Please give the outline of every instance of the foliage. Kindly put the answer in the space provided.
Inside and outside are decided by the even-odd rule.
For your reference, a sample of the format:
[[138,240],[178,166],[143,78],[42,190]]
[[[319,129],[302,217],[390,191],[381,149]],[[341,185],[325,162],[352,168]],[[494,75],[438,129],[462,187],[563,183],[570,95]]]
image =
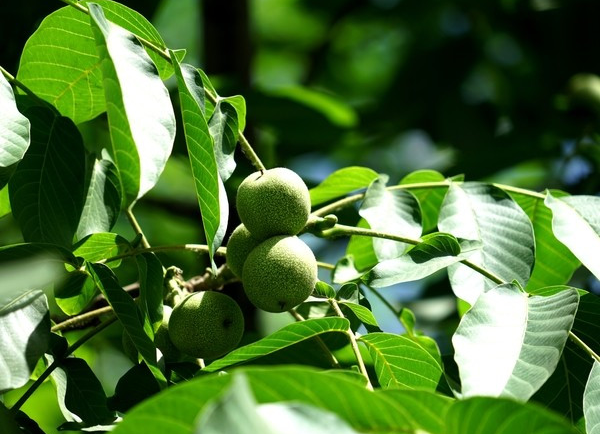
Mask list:
[[[547,190],[539,192],[496,183],[465,181],[462,176],[447,177],[433,170],[411,172],[395,185],[388,175],[359,165],[340,168],[310,190],[312,211],[301,237],[333,244],[335,238],[350,237],[345,254],[336,255],[336,263],[318,262],[324,272],[309,298],[285,314],[295,321],[259,336],[248,331],[239,347],[218,359],[165,360],[155,342],[165,305],[174,306],[190,291],[226,291],[235,297],[249,318],[248,299],[232,290],[239,282],[224,263],[230,213],[227,186],[243,156],[260,172],[266,168],[246,137],[246,103],[242,96],[221,97],[203,70],[183,62],[186,51],[169,49],[156,29],[136,11],[108,0],[76,3],[66,0],[67,6],[48,15],[25,45],[17,77],[0,67],[0,210],[17,221],[23,242],[0,246],[0,393],[7,397],[0,406],[0,424],[10,432],[40,432],[36,424],[21,408],[46,380],[52,383],[63,419],[62,429],[126,432],[281,432],[304,432],[555,433],[600,432],[600,302],[596,294],[570,286],[572,275],[583,267],[600,279],[600,197]],[[183,174],[200,214],[204,244],[154,245],[134,213],[137,205],[160,188],[159,178],[173,167]],[[404,306],[400,311],[384,297],[390,286],[437,276],[446,271],[461,317],[452,331],[453,359],[415,326],[419,317]],[[114,394],[107,393],[82,351],[93,337],[108,333],[113,324],[131,341],[134,364],[115,379]],[[163,252],[180,251],[208,256],[206,273],[187,278]],[[327,107],[336,123],[352,122],[332,101],[289,90],[284,96],[302,98],[314,106]],[[370,301],[381,300],[403,332],[387,332]],[[179,167],[173,152],[178,117],[187,151],[187,165]],[[165,82],[172,75],[176,86],[171,96]],[[118,226],[119,216],[125,216],[132,229]],[[356,225],[340,220],[351,213]]]

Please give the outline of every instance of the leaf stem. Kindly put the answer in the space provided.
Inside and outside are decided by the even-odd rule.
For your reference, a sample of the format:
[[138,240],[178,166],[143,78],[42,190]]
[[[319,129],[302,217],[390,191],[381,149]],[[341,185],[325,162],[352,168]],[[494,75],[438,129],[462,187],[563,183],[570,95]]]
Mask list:
[[569,337],[573,342],[587,353],[592,358],[597,362],[600,363],[600,355],[596,354],[592,348],[591,348],[582,340],[575,334],[571,331],[569,331]]
[[91,320],[100,316],[113,310],[111,306],[105,306],[100,308],[74,316],[63,321],[57,324],[51,328],[51,332],[55,332],[70,328],[76,325],[85,324]]
[[[370,379],[359,348],[354,332],[349,327],[346,333],[347,333],[350,343],[352,349],[357,360],[359,369],[362,375],[366,378],[367,382],[367,389],[372,391],[373,387],[370,381]],[[335,299],[328,299],[328,301],[333,308],[337,315],[342,318],[346,318],[345,317],[338,304]]]
[[38,101],[40,101],[44,104],[48,104],[48,103],[35,94],[35,93],[20,81],[14,76],[1,66],[0,67],[0,72],[4,75],[8,82],[19,88],[29,96]]
[[[418,245],[421,241],[420,239],[413,239],[365,228],[361,228],[337,224],[334,227],[317,233],[317,235],[325,237],[348,236],[354,235],[359,236],[366,236],[387,239],[402,242],[413,245]],[[501,284],[508,283],[491,272],[468,260],[464,259],[459,262],[462,263],[497,284]]]
[[[198,244],[181,244],[177,245],[166,245],[154,246],[146,248],[135,249],[106,259],[102,262],[107,263],[145,253],[152,253],[166,251],[173,251],[186,250],[194,252],[199,252],[208,254],[209,250],[208,245]],[[221,247],[214,253],[219,256],[225,256],[226,252],[226,247]]]
[[80,338],[70,346],[62,357],[56,358],[52,364],[46,368],[46,369],[30,387],[25,392],[13,406],[12,405],[11,411],[13,414],[17,412],[27,400],[49,376],[62,362],[65,359],[69,356],[86,342],[100,332],[116,321],[116,316],[112,316],[112,317],[103,322]]
[[418,239],[409,238],[365,228],[361,228],[339,224],[335,224],[332,228],[317,232],[317,235],[327,238],[341,236],[349,236],[353,235],[364,236],[387,239],[395,241],[402,242],[413,245],[419,244],[422,240]]
[[[358,193],[338,200],[318,209],[311,214],[322,217],[335,211],[350,205],[364,198],[365,193]],[[403,184],[386,187],[387,190],[402,190],[443,188],[447,187],[452,183],[459,185],[463,183],[462,181],[452,181],[444,180],[446,181]],[[546,196],[542,193],[498,183],[492,183],[492,185],[505,191],[517,193],[543,200]]]
[[142,246],[146,249],[150,249],[151,247],[147,239],[142,230],[142,229],[133,213],[132,206],[130,206],[126,211],[126,215],[130,223],[137,235],[141,236],[141,242]]
[[[337,369],[341,367],[337,359],[321,338],[320,336],[315,336],[315,340],[329,359],[331,363],[332,367]],[[293,308],[288,311],[298,322],[305,321],[305,318],[294,309]]]

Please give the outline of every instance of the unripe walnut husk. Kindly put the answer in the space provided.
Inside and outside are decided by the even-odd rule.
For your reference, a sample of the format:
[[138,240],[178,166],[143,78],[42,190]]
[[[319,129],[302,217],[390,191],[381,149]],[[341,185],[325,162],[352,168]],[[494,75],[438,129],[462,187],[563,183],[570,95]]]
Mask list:
[[237,211],[242,222],[256,239],[263,240],[276,235],[296,235],[301,231],[307,222],[310,211],[310,195],[307,187],[301,178],[294,172],[286,168],[274,168],[268,170],[256,172],[248,176],[239,186],[236,201]]
[[253,237],[244,224],[240,224],[232,233],[227,244],[226,261],[229,268],[235,276],[241,279],[242,277],[243,266],[247,257],[250,253],[261,242]]
[[296,236],[275,236],[264,241],[252,250],[244,265],[242,278],[245,291],[249,299],[256,307],[269,312],[281,312],[286,311],[305,301],[313,290],[317,280],[317,262],[310,248]]
[[175,347],[183,353],[197,358],[212,359],[222,356],[235,348],[241,340],[244,330],[244,317],[239,305],[229,296],[217,291],[203,291],[188,296],[179,304],[174,307],[168,325],[169,335]]

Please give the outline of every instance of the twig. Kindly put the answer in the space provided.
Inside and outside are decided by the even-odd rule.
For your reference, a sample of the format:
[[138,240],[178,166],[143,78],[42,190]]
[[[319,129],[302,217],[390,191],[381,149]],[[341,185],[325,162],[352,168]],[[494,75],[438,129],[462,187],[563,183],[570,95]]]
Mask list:
[[[366,378],[367,382],[367,389],[374,390],[372,385],[361,354],[353,331],[349,327],[346,333],[347,333],[350,343],[352,349],[354,353],[358,363],[359,369],[362,375]],[[332,299],[327,300],[333,308],[337,315],[342,318],[346,318],[345,317],[338,304],[336,300]]]
[[[334,368],[341,368],[341,367],[337,359],[321,338],[320,336],[315,336],[315,339],[318,345],[319,345],[330,360],[331,364]],[[294,309],[293,308],[288,311],[298,322],[305,321],[305,318]]]

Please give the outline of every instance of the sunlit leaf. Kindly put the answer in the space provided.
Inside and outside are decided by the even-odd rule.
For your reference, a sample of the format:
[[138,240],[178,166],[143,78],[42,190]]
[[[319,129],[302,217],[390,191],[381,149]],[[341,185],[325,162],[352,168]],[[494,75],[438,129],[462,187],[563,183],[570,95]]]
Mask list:
[[586,428],[588,434],[596,434],[600,433],[600,362],[595,361],[591,370],[586,386],[583,398],[583,408],[585,416]]
[[9,197],[8,186],[3,187],[5,188],[0,189],[0,218],[1,218],[11,213],[11,209]]
[[168,92],[160,78],[152,61],[136,37],[131,33],[107,21],[101,6],[90,2],[89,7],[91,21],[101,66],[111,142],[110,153],[119,171],[122,186],[125,196],[125,204],[129,205],[142,196],[155,185],[171,153],[175,132],[175,119]]
[[362,305],[355,303],[347,301],[341,301],[340,304],[349,308],[363,324],[376,327],[380,327],[379,326],[376,319],[372,312],[366,307]]
[[518,400],[526,401],[539,389],[552,374],[556,367],[573,323],[580,295],[574,289],[562,291],[554,295],[546,297],[528,295],[522,292],[516,284],[504,284],[488,290],[481,295],[471,309],[465,313],[452,339],[455,350],[455,359],[459,369],[462,386],[462,395],[466,397],[478,395],[511,397]]
[[446,433],[475,434],[483,433],[488,434],[581,434],[578,430],[572,427],[563,419],[542,407],[532,404],[525,404],[506,399],[501,399],[485,397],[478,397],[455,402],[448,410],[445,415],[446,421]]
[[[534,236],[531,222],[523,210],[503,191],[491,185],[476,183],[465,183],[461,185],[452,184],[443,202],[438,223],[439,230],[450,233],[456,237],[470,240],[481,241],[482,249],[468,257],[470,261],[508,282],[516,280],[524,287],[528,281],[534,262]],[[462,264],[454,264],[448,270],[452,289],[457,296],[472,305],[484,290],[493,287],[498,284]]]
[[388,333],[371,333],[361,337],[360,341],[366,344],[373,359],[375,369],[379,383],[384,388],[401,388],[435,390],[443,374],[442,368],[437,360],[432,357],[429,352],[414,341],[406,337]]
[[55,286],[54,291],[55,301],[62,311],[68,315],[75,315],[81,312],[94,298],[97,292],[96,286],[90,275],[85,270],[74,270],[68,274],[59,284]]
[[[387,175],[381,175],[372,182],[368,188],[358,213],[368,222],[372,230],[418,240],[422,232],[420,207],[415,197],[409,192],[402,190],[386,190]],[[396,258],[406,251],[407,245],[400,242],[379,238],[373,238],[373,248],[378,259],[383,260]]]
[[213,149],[219,174],[223,182],[227,181],[230,177],[235,169],[236,165],[234,157],[234,154],[238,140],[238,115],[235,107],[226,100],[219,100],[216,105],[208,124],[210,134],[213,139],[214,145]]
[[203,371],[210,372],[218,371],[230,366],[264,356],[319,335],[324,333],[333,332],[347,332],[349,325],[348,320],[336,317],[313,319],[290,324],[262,339],[253,343],[239,348],[231,352],[222,358],[215,361],[204,368]]
[[221,218],[228,206],[220,201],[226,197],[220,192],[223,190],[219,176],[219,171],[214,151],[214,145],[204,113],[205,103],[205,92],[199,70],[190,65],[174,63],[175,73],[177,78],[178,88],[183,120],[183,124],[189,157],[190,161],[207,244],[211,246],[210,255],[212,261],[214,253],[221,243],[224,233]]
[[311,204],[315,206],[333,199],[344,196],[356,190],[368,187],[371,182],[377,178],[378,174],[371,169],[365,167],[353,166],[340,169],[332,173],[316,187],[310,190]]
[[530,278],[525,288],[528,292],[551,285],[562,285],[568,283],[574,271],[579,267],[580,263],[573,255],[554,235],[552,228],[552,212],[544,203],[543,199],[522,194],[510,192],[511,195],[526,213],[532,222],[535,236],[535,264]]
[[[411,395],[390,393],[383,391],[371,392],[354,380],[338,374],[297,367],[270,367],[266,368],[240,368],[235,371],[246,375],[255,398],[259,404],[290,401],[311,405],[336,414],[360,432],[414,432],[418,429],[432,429],[440,424],[440,416],[450,403],[449,399],[421,391],[413,391]],[[170,432],[192,433],[198,416],[209,401],[221,395],[231,382],[233,375],[219,376],[201,376],[172,388],[142,403],[125,415],[123,422],[118,425],[113,432],[117,434],[139,433],[141,429],[147,434]],[[434,411],[427,411],[429,404]]]
[[29,379],[38,361],[47,349],[50,336],[50,319],[47,298],[41,290],[30,290],[8,302],[3,301],[0,305],[0,393],[23,386]]
[[[588,353],[584,351],[570,339],[568,339],[556,369],[552,375],[532,398],[534,400],[563,415],[575,425],[583,416],[583,395],[586,381],[593,362]],[[595,351],[600,353],[600,298],[583,290],[578,290],[580,297],[579,304],[572,329],[573,333]],[[538,295],[552,295],[558,292],[574,288],[566,286],[555,286],[536,289],[534,293]]]
[[85,154],[81,135],[72,121],[64,117],[57,117],[51,110],[41,107],[32,107],[26,113],[31,122],[31,144],[25,156],[16,169],[9,183],[9,192],[12,211],[21,228],[25,241],[47,242],[70,248],[76,231],[84,204],[84,196],[83,183],[85,163]]
[[5,186],[13,171],[15,166],[23,157],[30,143],[30,123],[28,119],[20,113],[17,108],[12,88],[5,78],[0,72],[0,113],[3,113],[0,117],[0,190]]
[[[77,124],[93,118],[106,110],[106,105],[103,89],[100,58],[97,52],[89,17],[84,13],[68,6],[49,14],[25,44],[21,58],[17,78],[36,94],[56,107],[62,115],[69,117]],[[147,19],[137,12],[119,3],[107,0],[96,0],[93,2],[102,6],[108,20],[152,42],[159,47],[164,48],[164,41]],[[163,78],[167,78],[172,72],[170,64],[155,53],[148,49],[148,54],[156,64]]]
[[[81,257],[90,262],[96,262],[123,254],[132,249],[131,245],[126,239],[119,235],[114,233],[94,233],[79,241],[74,247],[73,253],[77,256]],[[107,263],[112,267],[118,266],[120,261],[115,260]]]
[[390,286],[398,283],[419,280],[471,256],[479,250],[479,245],[467,241],[463,242],[464,248],[462,248],[457,239],[452,235],[441,233],[434,233],[423,237],[423,241],[403,255],[397,258],[382,261],[362,278],[368,285],[376,288]]
[[544,203],[552,210],[552,227],[554,234],[559,241],[568,247],[571,252],[598,278],[600,278],[600,259],[598,255],[600,248],[600,197],[592,196],[575,196],[556,198],[549,192]]
[[[423,232],[427,233],[435,228],[437,224],[440,208],[448,188],[448,185],[438,187],[410,188],[410,192],[416,197],[420,204],[422,216]],[[439,172],[432,170],[417,170],[407,175],[400,181],[399,185],[404,185],[421,184],[434,182],[439,183],[444,181],[445,177]]]

